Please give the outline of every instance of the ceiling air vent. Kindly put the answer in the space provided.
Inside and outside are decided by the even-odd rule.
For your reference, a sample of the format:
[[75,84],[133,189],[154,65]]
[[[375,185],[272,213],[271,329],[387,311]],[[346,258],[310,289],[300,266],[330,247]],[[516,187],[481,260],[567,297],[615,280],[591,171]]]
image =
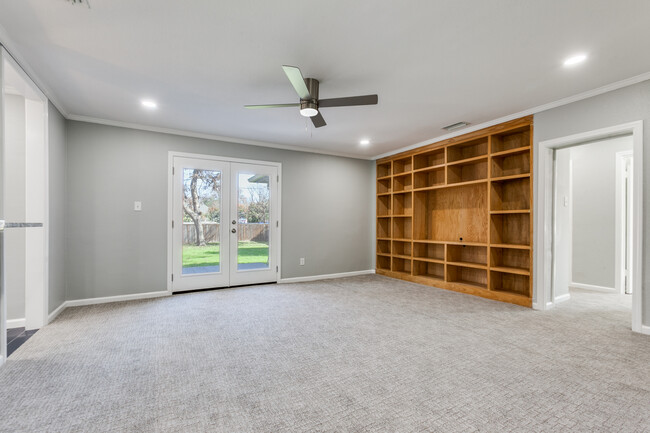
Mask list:
[[89,0],[66,0],[70,3],[74,5],[77,4],[83,5],[84,3],[90,10],[90,4]]
[[443,129],[449,131],[451,131],[465,127],[471,125],[469,124],[471,123],[463,121],[448,125],[442,128]]

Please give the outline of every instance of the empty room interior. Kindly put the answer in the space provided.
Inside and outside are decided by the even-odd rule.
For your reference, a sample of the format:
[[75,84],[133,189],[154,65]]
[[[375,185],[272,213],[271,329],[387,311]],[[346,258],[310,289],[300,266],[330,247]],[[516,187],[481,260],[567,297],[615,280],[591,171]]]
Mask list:
[[0,432],[650,432],[650,233],[648,229],[650,141],[650,3],[644,0],[508,1],[303,1],[27,0],[0,3]]

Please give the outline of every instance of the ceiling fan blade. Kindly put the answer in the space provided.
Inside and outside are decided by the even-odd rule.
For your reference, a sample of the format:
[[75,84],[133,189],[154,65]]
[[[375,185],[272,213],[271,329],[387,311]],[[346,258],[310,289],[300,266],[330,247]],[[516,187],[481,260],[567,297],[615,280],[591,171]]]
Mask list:
[[299,68],[294,66],[282,65],[283,69],[289,80],[299,96],[301,100],[308,100],[312,99],[312,98],[306,84],[301,72]]
[[271,108],[293,107],[298,107],[301,105],[298,103],[289,103],[287,104],[279,104],[259,105],[246,105],[243,107],[250,109]]
[[370,105],[374,105],[378,103],[378,95],[374,94],[375,95],[368,95],[348,97],[325,99],[321,99],[317,102],[319,107],[336,107],[347,106]]
[[320,112],[315,116],[311,117],[312,122],[316,128],[326,126],[326,123]]

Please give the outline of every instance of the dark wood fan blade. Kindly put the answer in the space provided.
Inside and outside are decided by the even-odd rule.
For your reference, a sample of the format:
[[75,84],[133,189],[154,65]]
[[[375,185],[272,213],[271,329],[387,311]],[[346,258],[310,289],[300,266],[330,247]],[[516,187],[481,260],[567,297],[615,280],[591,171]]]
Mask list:
[[370,105],[374,105],[378,103],[378,95],[368,95],[348,97],[325,99],[321,99],[317,102],[319,107],[336,107],[347,106]]
[[308,100],[312,99],[312,98],[306,84],[301,72],[299,68],[293,66],[283,65],[283,69],[285,73],[301,100]]
[[260,105],[246,105],[243,107],[250,109],[271,108],[293,107],[298,107],[301,105],[298,103],[289,103],[287,104],[280,104]]
[[312,122],[316,128],[326,126],[326,123],[320,112],[315,116],[311,117]]

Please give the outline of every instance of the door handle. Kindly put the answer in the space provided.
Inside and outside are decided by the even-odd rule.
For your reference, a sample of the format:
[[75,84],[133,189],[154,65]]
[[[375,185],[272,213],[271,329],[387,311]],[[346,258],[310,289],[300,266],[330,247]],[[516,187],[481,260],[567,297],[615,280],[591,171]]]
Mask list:
[[236,224],[236,220],[232,220],[232,224],[235,225]]
[[234,233],[236,233],[236,229],[234,228],[232,228],[231,232]]

